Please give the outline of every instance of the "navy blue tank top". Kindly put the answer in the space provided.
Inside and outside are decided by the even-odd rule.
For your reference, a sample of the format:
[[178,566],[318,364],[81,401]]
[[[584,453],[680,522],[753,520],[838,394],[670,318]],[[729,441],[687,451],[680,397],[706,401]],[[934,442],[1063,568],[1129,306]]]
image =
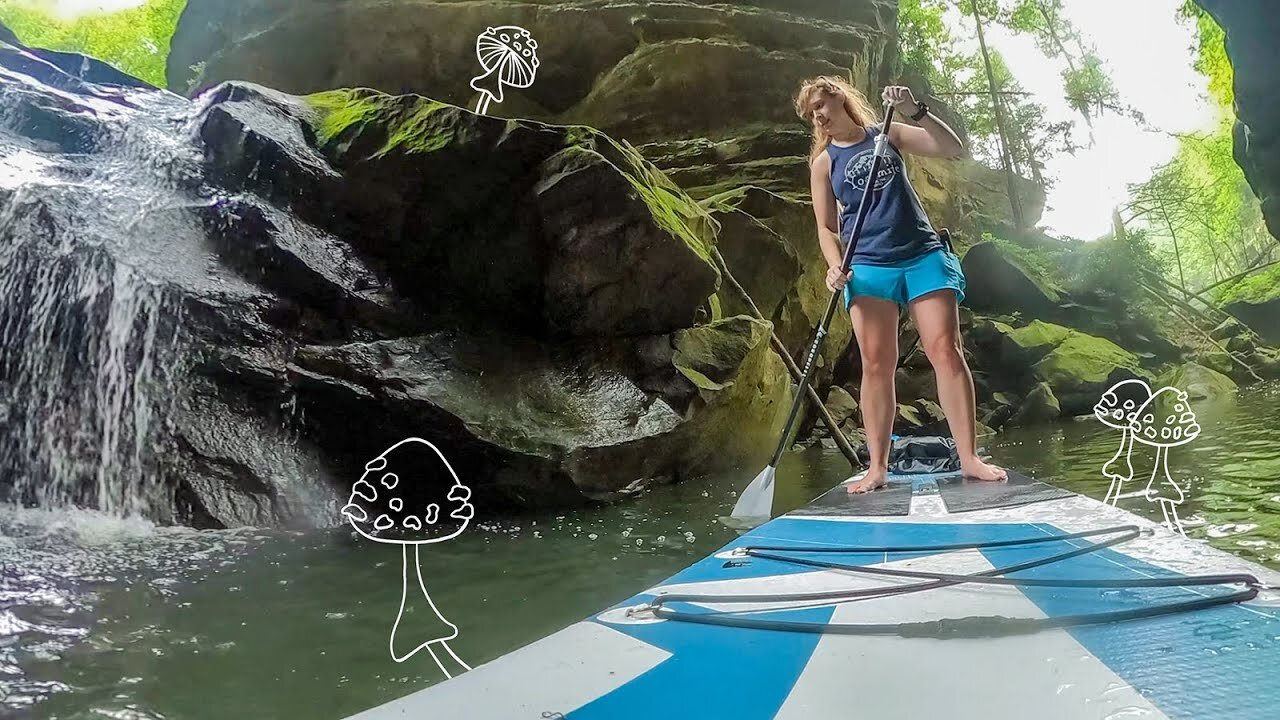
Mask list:
[[[932,226],[906,173],[902,158],[891,142],[873,187],[867,216],[852,260],[853,264],[888,265],[909,259],[943,246]],[[854,145],[843,147],[828,144],[827,151],[832,160],[831,183],[833,193],[843,206],[840,219],[841,251],[846,250],[856,222],[856,217],[873,159],[875,139],[881,132],[879,126],[866,127],[866,139]]]

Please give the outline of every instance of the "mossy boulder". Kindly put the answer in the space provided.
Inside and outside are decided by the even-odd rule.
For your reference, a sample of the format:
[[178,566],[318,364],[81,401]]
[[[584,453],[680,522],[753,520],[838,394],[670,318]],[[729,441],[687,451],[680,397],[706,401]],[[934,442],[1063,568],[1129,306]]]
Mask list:
[[1076,415],[1087,411],[1107,387],[1123,379],[1150,376],[1141,366],[1138,357],[1108,340],[1056,324],[1038,321],[1016,328],[1004,322],[987,319],[977,323],[970,341],[980,373],[990,384],[992,391],[1021,391],[1037,382],[1045,382],[1056,398],[1064,415]]
[[1075,415],[1087,412],[1106,388],[1122,380],[1146,376],[1136,356],[1105,339],[1074,331],[1033,367],[1036,376],[1047,382],[1059,399],[1064,414]]
[[1196,363],[1187,363],[1169,370],[1158,377],[1158,382],[1163,385],[1175,387],[1186,392],[1190,399],[1220,398],[1232,395],[1238,391],[1238,385],[1228,376],[1215,370]]
[[[826,263],[818,246],[811,204],[749,185],[706,199],[701,203],[720,224],[719,246],[731,273],[743,285],[767,319],[773,323],[775,332],[798,366],[803,366],[815,332],[832,294],[825,286]],[[812,384],[819,389],[832,381],[835,368],[842,356],[851,351],[852,327],[842,306],[830,324],[816,363]],[[723,284],[718,295],[726,312],[738,312],[746,306],[733,288]]]
[[1280,264],[1254,274],[1226,286],[1218,291],[1217,298],[1229,312],[1271,344],[1280,344]]

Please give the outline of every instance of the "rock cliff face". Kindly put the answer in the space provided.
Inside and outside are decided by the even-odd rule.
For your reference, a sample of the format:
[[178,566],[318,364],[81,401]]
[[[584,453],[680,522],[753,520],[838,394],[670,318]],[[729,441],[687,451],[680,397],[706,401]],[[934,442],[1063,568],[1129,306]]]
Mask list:
[[11,299],[0,311],[4,400],[3,495],[38,504],[74,502],[203,526],[336,523],[335,508],[364,463],[406,436],[435,442],[488,508],[608,500],[725,464],[762,463],[785,414],[790,392],[762,321],[713,312],[720,276],[709,256],[715,221],[631,147],[590,128],[491,118],[428,99],[359,90],[296,96],[245,83],[224,83],[193,102],[167,92],[114,82],[108,69],[82,57],[75,77],[41,54],[0,44],[0,218],[0,284]]
[[1280,62],[1280,46],[1275,42],[1280,26],[1275,4],[1267,0],[1196,0],[1225,31],[1227,52],[1234,72],[1234,90],[1237,121],[1235,128],[1235,156],[1259,199],[1271,234],[1280,238],[1280,108],[1275,101],[1276,89],[1275,69]]
[[[490,26],[515,25],[529,30],[538,43],[537,77],[528,89],[507,89],[502,102],[489,104],[488,114],[593,126],[628,142],[706,209],[721,228],[717,239],[729,268],[750,293],[793,355],[801,360],[829,296],[821,282],[826,268],[818,247],[808,187],[809,130],[793,112],[793,96],[803,78],[822,73],[847,75],[874,100],[883,84],[891,80],[896,49],[897,2],[893,0],[766,0],[744,3],[618,1],[484,4],[412,0],[373,3],[360,0],[320,0],[302,5],[290,0],[255,0],[236,4],[191,0],[178,25],[169,62],[170,89],[189,93],[223,80],[247,80],[299,94],[341,87],[369,87],[392,93],[411,92],[475,110],[479,97],[470,82],[481,71],[473,49],[476,36]],[[908,169],[936,226],[957,230],[999,230],[1010,225],[1002,175],[974,163],[912,159]],[[848,355],[851,332],[847,321],[835,322],[819,363],[818,384],[831,380],[841,357]],[[746,305],[724,285],[716,297],[720,313],[747,312]],[[1044,199],[1026,183],[1022,192],[1029,218],[1038,218]]]

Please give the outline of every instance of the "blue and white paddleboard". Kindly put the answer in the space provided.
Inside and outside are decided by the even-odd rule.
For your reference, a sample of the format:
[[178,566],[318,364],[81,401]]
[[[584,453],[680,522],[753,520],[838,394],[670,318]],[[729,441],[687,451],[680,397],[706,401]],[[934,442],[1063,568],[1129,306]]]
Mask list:
[[[348,719],[455,718],[470,720],[575,720],[896,718],[1118,720],[1126,718],[1280,719],[1280,595],[1267,587],[1280,584],[1280,574],[1115,507],[1032,480],[1019,487],[979,486],[942,475],[902,475],[873,495],[849,497],[842,485],[808,506],[763,524],[660,584],[598,614],[440,684]],[[1114,533],[1060,541],[1053,537],[1129,526],[1124,542],[1009,574],[1014,578],[1109,581],[1229,574],[1252,574],[1260,583],[1156,587],[1060,587],[958,583],[909,592],[851,599],[715,601],[733,596],[775,596],[922,584],[924,580],[803,564],[805,560],[878,568],[970,575],[1081,550],[1116,537]],[[1055,628],[1063,618],[1111,613],[1141,614],[1160,607],[1243,593],[1250,599],[1150,617]],[[802,548],[889,548],[996,543],[1041,538],[1044,542],[908,552],[802,552]],[[692,622],[662,615],[712,615],[732,621],[790,623],[803,631]],[[1038,619],[1044,627],[1006,633],[1003,618]],[[698,595],[697,601],[650,604],[661,595]],[[876,634],[843,634],[841,628],[870,626],[890,629]]]

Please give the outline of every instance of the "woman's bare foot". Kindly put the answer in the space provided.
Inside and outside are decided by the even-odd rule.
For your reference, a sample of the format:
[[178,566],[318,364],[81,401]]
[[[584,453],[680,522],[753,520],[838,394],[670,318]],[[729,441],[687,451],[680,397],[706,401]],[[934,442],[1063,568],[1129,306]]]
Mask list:
[[1002,468],[985,462],[976,456],[969,459],[961,461],[962,474],[965,478],[984,481],[1000,481],[1007,480],[1007,472]]
[[882,487],[887,484],[887,470],[884,468],[873,468],[868,470],[862,479],[847,486],[848,493],[866,493]]

